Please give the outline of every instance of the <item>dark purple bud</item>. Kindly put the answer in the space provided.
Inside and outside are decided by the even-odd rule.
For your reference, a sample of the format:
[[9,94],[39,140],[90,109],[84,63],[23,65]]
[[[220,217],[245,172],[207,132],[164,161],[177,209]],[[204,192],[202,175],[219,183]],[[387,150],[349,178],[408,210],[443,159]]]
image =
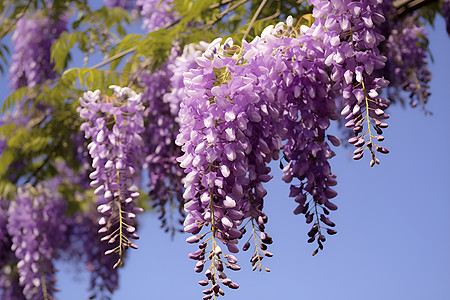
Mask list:
[[362,158],[363,157],[363,153],[365,152],[362,152],[358,154],[353,156],[354,161],[355,160],[358,160]]
[[261,249],[263,250],[267,250],[268,246],[267,248],[267,245],[262,243],[260,246]]
[[265,232],[261,232],[260,235],[261,240],[263,240],[267,238],[267,234]]
[[310,237],[307,241],[309,243],[313,243],[315,240],[315,236]]
[[373,127],[376,131],[378,135],[384,134],[383,133],[383,132],[380,127],[379,127],[375,125],[373,125]]
[[202,280],[198,282],[201,286],[204,286],[208,285],[209,281],[207,280]]
[[205,276],[210,280],[212,279],[212,274],[210,269],[209,269],[205,272]]
[[264,239],[261,239],[263,243],[268,244],[272,244],[273,242],[272,238],[267,234],[266,235]]
[[300,204],[301,205],[298,205],[294,211],[294,214],[297,215],[303,212],[304,210],[304,205]]
[[200,240],[198,236],[190,236],[192,237],[188,237],[186,240],[187,243],[196,243],[200,241],[198,240]]
[[319,239],[318,243],[320,251],[321,250],[323,250],[323,248],[324,248],[322,243],[321,243]]
[[241,267],[239,265],[235,264],[229,264],[227,267],[232,270],[237,271],[241,269]]
[[[202,291],[204,293],[202,294],[207,294],[208,295],[212,293],[213,292],[212,288],[208,288],[210,289],[206,289]],[[211,299],[210,297],[209,299]]]
[[389,152],[389,150],[383,147],[377,146],[377,151],[384,154],[388,154]]
[[328,227],[327,232],[329,235],[333,235],[337,233],[337,231],[332,229],[329,229]]
[[326,215],[321,214],[320,216],[320,220],[327,225],[331,227],[335,227],[335,223],[334,223],[328,218],[324,216]]
[[351,138],[347,141],[351,144],[355,144],[359,139],[359,137],[353,137]]
[[332,146],[338,147],[341,143],[340,139],[338,137],[331,135],[327,135],[328,140],[334,145]]
[[237,283],[233,282],[229,284],[229,288],[234,289],[238,289],[239,287],[239,285]]
[[337,210],[338,209],[337,205],[336,205],[333,203],[329,201],[327,201],[324,203],[327,208],[333,211]]
[[199,273],[203,270],[204,266],[204,261],[198,261],[194,269],[195,272]]
[[327,198],[330,199],[331,199],[337,196],[339,194],[336,191],[330,188],[326,188],[324,193]]
[[224,296],[225,295],[224,291],[220,288],[219,287],[219,291],[218,291],[220,295]]
[[321,242],[325,242],[326,241],[326,237],[324,235],[320,235],[319,239]]
[[385,138],[383,136],[379,135],[380,136],[376,136],[376,139],[379,141],[383,141]]
[[309,224],[313,221],[313,215],[308,213],[308,214],[305,215],[306,219],[306,223]]
[[219,278],[223,279],[227,278],[227,275],[223,272],[218,272],[219,276]]
[[355,147],[360,147],[364,145],[365,143],[364,139],[363,138],[359,138],[357,142],[353,145],[355,145]]
[[231,283],[232,283],[231,279],[227,278],[223,279],[220,280],[222,284],[223,284],[227,286]]
[[264,255],[268,257],[273,257],[273,253],[267,251],[263,251]]
[[219,261],[216,266],[217,270],[221,272],[223,272],[224,269],[223,264],[221,261]]
[[250,243],[248,242],[246,242],[243,247],[243,251],[247,251],[249,249],[250,245]]
[[315,224],[308,233],[308,236],[311,237],[316,236],[314,235],[318,232],[318,228],[317,224]]
[[192,259],[197,260],[199,256],[203,253],[204,253],[204,250],[200,249],[198,249],[198,250],[192,253],[190,253],[188,254],[188,258]]
[[353,132],[356,134],[358,134],[362,131],[363,127],[361,126],[356,126],[353,128]]
[[229,254],[228,256],[227,254],[227,258],[226,256],[228,262],[233,264],[237,263],[238,260],[237,259],[234,255]]
[[213,290],[216,295],[218,293],[220,288],[218,284],[217,283],[213,286]]
[[208,300],[212,299],[213,295],[211,294],[209,295],[207,295],[202,298],[204,300]]
[[356,155],[357,155],[363,152],[365,150],[362,148],[358,148],[354,150],[353,154]]

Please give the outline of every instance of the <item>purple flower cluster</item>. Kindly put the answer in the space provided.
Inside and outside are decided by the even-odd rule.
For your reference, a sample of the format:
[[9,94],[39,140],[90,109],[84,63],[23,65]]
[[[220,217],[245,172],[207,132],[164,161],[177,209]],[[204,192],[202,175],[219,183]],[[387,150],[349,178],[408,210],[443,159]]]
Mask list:
[[129,247],[138,248],[135,244],[131,242],[130,238],[137,239],[134,220],[136,213],[143,211],[134,204],[135,199],[139,196],[138,188],[135,183],[140,168],[143,143],[141,135],[144,130],[143,108],[141,101],[141,94],[137,94],[129,88],[123,88],[116,86],[110,86],[114,91],[114,96],[101,95],[99,90],[86,92],[83,98],[80,98],[80,117],[88,120],[80,126],[85,133],[85,137],[93,139],[87,147],[92,158],[92,166],[95,170],[90,174],[91,186],[96,188],[95,193],[98,198],[98,210],[103,216],[98,223],[103,226],[98,232],[105,235],[101,240],[113,245],[113,248],[105,252],[105,254],[119,253],[119,259],[114,267],[120,266],[123,262],[123,251]]
[[[183,214],[181,210],[183,205],[183,189],[181,181],[184,175],[176,160],[181,154],[181,149],[174,142],[176,136],[178,132],[179,126],[176,120],[176,114],[172,112],[170,104],[163,101],[163,97],[169,92],[171,78],[174,76],[169,67],[178,55],[178,47],[174,46],[172,50],[172,54],[167,61],[157,71],[144,70],[139,77],[139,83],[144,89],[142,99],[144,107],[145,105],[144,117],[146,121],[145,130],[143,134],[145,158],[144,169],[148,169],[149,181],[148,185],[150,189],[149,194],[152,206],[158,212],[164,229],[174,234],[179,228]],[[178,208],[178,212],[174,213],[174,207]]]
[[379,90],[388,86],[388,81],[378,75],[376,71],[385,67],[386,57],[380,54],[378,47],[385,38],[378,32],[377,27],[385,21],[379,2],[375,0],[345,1],[338,0],[332,1],[310,0],[310,4],[314,5],[313,14],[315,22],[307,34],[323,41],[325,64],[330,70],[330,77],[334,84],[334,88],[342,95],[343,101],[341,114],[348,120],[345,126],[353,129],[355,136],[348,141],[357,147],[352,158],[356,160],[361,159],[366,149],[370,151],[372,158],[370,164],[372,166],[380,161],[374,156],[376,152],[387,153],[390,151],[379,145],[375,144],[376,140],[380,141],[384,139],[381,135],[382,129],[388,126],[383,120],[389,117],[384,111],[389,106],[389,100],[379,97]]
[[[334,223],[324,216],[329,214],[329,210],[336,210],[337,206],[329,200],[338,195],[330,186],[336,185],[335,175],[331,173],[331,169],[328,160],[335,155],[326,141],[327,136],[334,146],[340,145],[339,139],[325,134],[330,124],[330,120],[338,119],[332,84],[325,63],[325,52],[321,41],[307,34],[302,34],[292,27],[292,18],[288,17],[287,24],[281,23],[274,27],[268,27],[262,35],[266,39],[277,40],[278,45],[272,56],[273,61],[269,64],[276,66],[272,72],[278,74],[277,83],[279,99],[284,111],[283,116],[283,138],[285,142],[283,149],[284,158],[288,163],[283,169],[283,180],[289,184],[295,178],[300,182],[291,185],[289,197],[294,197],[299,206],[294,210],[295,214],[304,213],[307,223],[313,223],[312,228],[308,234],[309,238],[308,242],[314,242],[317,236],[318,247],[314,253],[323,248],[325,237],[320,230],[325,226],[334,227]],[[328,234],[335,234],[334,230],[327,228]]]
[[90,285],[89,289],[91,292],[90,299],[100,298],[101,299],[109,299],[109,295],[113,293],[118,287],[118,269],[113,267],[118,258],[118,254],[114,253],[110,255],[103,255],[108,249],[109,245],[101,241],[98,237],[98,231],[102,226],[98,224],[100,216],[94,207],[91,207],[85,212],[74,215],[71,219],[71,235],[72,239],[71,243],[76,252],[81,252],[77,255],[86,263],[86,269],[90,274]]
[[427,50],[427,33],[423,25],[417,24],[418,16],[414,15],[398,19],[394,18],[396,11],[392,1],[385,0],[382,4],[383,15],[387,16],[387,21],[379,27],[379,31],[387,38],[385,42],[381,44],[380,50],[387,58],[386,67],[380,71],[390,82],[389,90],[390,98],[398,98],[402,99],[400,91],[402,90],[409,91],[412,106],[414,107],[419,103],[425,105],[430,94],[428,82],[431,80],[431,74],[427,66],[428,57]]
[[185,87],[183,79],[184,72],[188,72],[189,70],[197,67],[196,59],[201,56],[204,51],[208,49],[209,43],[201,42],[198,44],[190,44],[185,46],[181,55],[171,55],[172,59],[167,65],[168,72],[170,73],[169,80],[170,78],[170,86],[171,90],[164,95],[163,98],[164,102],[169,104],[170,108],[170,113],[178,119],[178,115],[181,100],[185,98]]
[[[222,252],[216,240],[222,241],[233,254],[239,251],[236,245],[246,229],[243,221],[248,218],[253,228],[252,232],[260,231],[260,235],[254,237],[260,245],[263,252],[270,256],[270,252],[265,251],[272,240],[264,231],[267,218],[262,212],[263,198],[267,192],[261,184],[270,180],[268,163],[273,159],[277,159],[281,145],[279,130],[281,114],[276,103],[274,76],[279,76],[260,65],[267,57],[263,49],[242,54],[239,48],[229,38],[221,47],[219,39],[212,43],[203,56],[197,59],[198,68],[184,74],[185,91],[186,96],[182,101],[179,114],[181,127],[176,142],[181,145],[184,155],[179,158],[180,164],[188,174],[185,181],[185,209],[188,215],[184,223],[186,232],[198,234],[204,226],[210,227],[212,245],[207,255],[207,240],[199,245],[199,250],[189,256],[198,261],[195,270],[200,273],[208,260],[212,262],[205,273],[208,280],[200,282],[201,286],[211,283],[210,288],[204,291],[206,299],[211,299],[214,295],[223,294],[218,281],[231,288],[239,286],[222,275],[224,265],[232,270],[240,269],[235,259],[225,261],[220,258]],[[255,267],[261,266],[259,262],[262,258],[257,248],[252,260]],[[197,242],[209,233],[189,238],[187,242]],[[245,243],[244,250],[248,249],[250,243]],[[255,222],[259,228],[255,228]]]
[[66,20],[62,19],[57,21],[50,17],[44,17],[40,15],[33,15],[35,16],[21,18],[17,23],[16,28],[12,36],[12,40],[14,47],[10,69],[10,88],[15,89],[26,86],[31,88],[49,79],[53,79],[55,75],[53,69],[53,65],[50,60],[50,48],[53,43],[66,28]]
[[160,0],[137,0],[136,4],[140,9],[140,13],[143,20],[142,28],[150,32],[155,31],[175,21],[176,15],[173,11],[173,0],[166,0],[161,2]]
[[22,291],[23,287],[19,285],[19,278],[16,266],[18,261],[13,252],[11,251],[12,241],[7,229],[8,217],[8,213],[10,202],[4,199],[0,198],[0,298],[10,300],[19,300],[26,299]]
[[23,295],[28,299],[43,299],[41,298],[53,299],[52,295],[55,290],[54,286],[55,280],[54,276],[55,270],[52,262],[58,255],[58,250],[64,247],[66,243],[65,239],[67,228],[64,221],[63,222],[67,204],[56,191],[55,182],[43,182],[34,187],[30,185],[20,187],[16,196],[15,201],[11,203],[8,212],[8,220],[7,229],[12,241],[12,248],[18,261],[17,265],[19,277],[19,282],[23,289]]

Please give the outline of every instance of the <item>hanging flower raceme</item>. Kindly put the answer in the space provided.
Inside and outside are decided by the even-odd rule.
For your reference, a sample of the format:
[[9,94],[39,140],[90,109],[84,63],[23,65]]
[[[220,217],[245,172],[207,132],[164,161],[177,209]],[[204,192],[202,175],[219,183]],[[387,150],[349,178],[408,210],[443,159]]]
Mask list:
[[378,31],[376,27],[384,22],[385,18],[381,13],[381,6],[376,0],[346,1],[330,1],[310,0],[310,4],[314,5],[313,14],[316,20],[306,34],[323,41],[325,53],[325,63],[331,70],[331,79],[335,82],[334,86],[336,90],[343,98],[343,109],[341,113],[348,121],[345,126],[353,129],[355,136],[348,140],[357,147],[352,158],[356,160],[361,159],[366,149],[370,151],[372,159],[370,163],[371,167],[380,161],[375,157],[375,152],[386,153],[390,151],[376,143],[383,140],[382,129],[388,126],[383,120],[390,116],[383,111],[388,107],[390,101],[379,97],[379,90],[387,87],[388,81],[381,77],[377,76],[375,71],[385,67],[386,57],[381,55],[378,46],[385,38]]
[[67,242],[64,238],[66,234],[67,227],[63,221],[67,203],[62,199],[61,195],[57,192],[57,184],[53,181],[51,182],[43,182],[34,187],[28,184],[19,188],[14,202],[11,203],[8,212],[8,220],[7,229],[12,241],[12,248],[18,261],[17,265],[19,277],[19,283],[23,288],[23,295],[28,299],[54,299],[53,294],[55,290],[55,279],[54,275],[56,271],[53,264],[53,260],[59,256],[58,250],[64,247]]
[[300,32],[298,28],[293,28],[293,22],[292,17],[288,17],[286,24],[282,23],[266,28],[262,35],[266,39],[276,40],[278,44],[277,50],[272,54],[273,66],[272,72],[280,76],[276,78],[279,98],[282,102],[284,111],[283,116],[284,140],[283,157],[288,163],[283,169],[283,180],[289,184],[296,178],[299,182],[291,185],[289,197],[294,197],[299,206],[294,210],[295,214],[305,213],[306,222],[314,224],[308,234],[310,243],[317,240],[318,247],[313,254],[317,253],[322,247],[325,240],[324,227],[330,235],[337,232],[329,227],[336,226],[328,218],[329,210],[336,210],[337,206],[329,200],[338,195],[330,186],[336,185],[335,175],[331,173],[331,168],[328,160],[335,155],[326,140],[327,137],[333,145],[337,146],[341,143],[337,137],[326,135],[326,131],[330,125],[330,120],[336,120],[340,116],[335,112],[336,107],[332,85],[325,63],[325,53],[322,41]]
[[103,227],[98,231],[105,235],[101,241],[106,241],[114,247],[105,252],[105,254],[117,253],[119,257],[114,267],[123,265],[123,251],[129,247],[138,248],[130,239],[136,239],[134,217],[143,210],[139,208],[133,203],[139,195],[138,189],[135,183],[140,169],[143,143],[141,135],[144,130],[143,112],[144,108],[141,103],[141,95],[126,87],[110,86],[114,91],[114,95],[110,97],[100,94],[99,90],[86,92],[83,98],[80,98],[80,117],[88,120],[80,126],[85,133],[85,137],[93,139],[87,147],[92,158],[92,167],[96,170],[90,174],[91,186],[96,188],[95,193],[98,198],[98,211],[104,215],[99,222]]
[[145,130],[143,134],[145,160],[143,168],[148,170],[148,185],[150,189],[149,193],[151,205],[158,214],[161,221],[161,227],[173,234],[180,229],[181,221],[184,216],[182,210],[184,200],[182,196],[183,192],[182,178],[185,176],[176,159],[181,155],[181,148],[175,144],[175,140],[179,127],[177,120],[177,111],[174,112],[171,108],[171,104],[164,101],[162,98],[170,92],[170,80],[176,75],[169,69],[179,53],[178,47],[174,46],[168,60],[155,71],[145,70],[140,73],[138,79],[138,84],[143,87],[143,92],[142,101],[145,108],[144,114],[145,124]]
[[[206,300],[224,293],[218,283],[237,289],[237,284],[228,279],[223,272],[225,267],[235,271],[241,268],[232,254],[224,254],[218,244],[219,240],[227,246],[229,252],[235,253],[239,251],[237,244],[248,226],[252,227],[251,238],[255,239],[256,248],[252,260],[255,269],[263,266],[259,263],[264,255],[273,256],[266,250],[272,239],[265,231],[266,215],[262,212],[264,196],[266,192],[261,183],[271,180],[270,168],[265,165],[273,159],[277,159],[281,144],[281,138],[278,134],[281,114],[277,105],[274,92],[276,88],[269,70],[260,65],[264,57],[264,51],[247,55],[229,39],[221,47],[219,39],[212,43],[207,51],[197,61],[198,67],[184,74],[184,80],[186,97],[182,100],[180,112],[180,133],[177,138],[177,144],[182,145],[183,155],[179,160],[187,175],[185,183],[185,209],[188,215],[185,221],[185,231],[195,234],[188,242],[195,243],[211,235],[198,245],[200,249],[188,256],[198,261],[194,271],[201,272],[208,261],[211,261],[205,273],[207,280],[199,281],[201,285],[211,285],[204,291]],[[198,235],[204,226],[210,228],[209,232]],[[245,243],[244,250],[250,248],[250,243]],[[270,44],[263,46],[270,48]]]
[[389,89],[390,96],[392,99],[401,97],[400,90],[409,91],[410,103],[414,107],[419,103],[424,107],[429,97],[429,82],[431,79],[431,74],[427,66],[428,55],[427,52],[427,46],[428,42],[425,27],[417,22],[418,16],[414,15],[398,19],[394,17],[397,11],[393,4],[393,1],[385,0],[381,6],[383,15],[386,16],[386,21],[378,27],[379,32],[388,39],[384,42],[380,46],[381,53],[387,57],[386,67],[378,72],[385,75],[390,82]]
[[56,75],[53,69],[53,65],[50,60],[50,50],[53,43],[66,28],[66,20],[63,18],[57,21],[53,18],[49,16],[44,17],[38,14],[30,17],[20,18],[17,23],[16,28],[12,36],[12,40],[14,47],[10,69],[10,88],[15,89],[26,86],[31,88],[49,79],[53,79]]

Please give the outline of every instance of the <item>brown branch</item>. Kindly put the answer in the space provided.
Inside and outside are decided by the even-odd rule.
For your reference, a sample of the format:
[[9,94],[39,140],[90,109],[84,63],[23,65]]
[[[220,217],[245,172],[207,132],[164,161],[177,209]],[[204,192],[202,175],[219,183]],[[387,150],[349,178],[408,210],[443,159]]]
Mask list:
[[228,6],[224,11],[217,15],[217,18],[214,20],[209,21],[205,26],[205,30],[208,31],[213,25],[219,21],[227,14],[232,11],[236,8],[240,6],[249,1],[250,0],[242,0],[230,6],[229,4]]
[[425,6],[438,1],[436,0],[401,0],[393,3],[394,6],[397,10],[397,14],[396,18],[401,18],[408,14],[413,12],[418,9]]
[[128,49],[118,53],[115,55],[93,66],[88,69],[96,69],[113,61],[130,53],[135,51],[137,48],[137,46],[135,46]]
[[30,6],[32,1],[33,0],[29,0],[27,4],[22,11],[18,13],[15,17],[15,20],[6,28],[0,33],[0,40],[9,33],[9,32],[24,15]]
[[253,24],[256,20],[265,4],[266,4],[267,0],[263,0],[252,18],[246,30],[242,39],[243,40],[245,40]]

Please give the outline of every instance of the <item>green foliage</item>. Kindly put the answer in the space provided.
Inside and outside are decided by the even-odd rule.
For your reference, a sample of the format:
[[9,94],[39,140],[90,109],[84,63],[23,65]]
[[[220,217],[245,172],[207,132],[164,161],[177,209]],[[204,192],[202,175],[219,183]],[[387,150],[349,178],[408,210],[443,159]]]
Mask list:
[[88,38],[86,32],[77,32],[71,33],[63,32],[61,35],[52,46],[51,51],[51,60],[54,64],[55,68],[57,72],[62,72],[67,65],[68,61],[68,57],[69,52],[77,42],[80,48],[86,51],[88,43]]

